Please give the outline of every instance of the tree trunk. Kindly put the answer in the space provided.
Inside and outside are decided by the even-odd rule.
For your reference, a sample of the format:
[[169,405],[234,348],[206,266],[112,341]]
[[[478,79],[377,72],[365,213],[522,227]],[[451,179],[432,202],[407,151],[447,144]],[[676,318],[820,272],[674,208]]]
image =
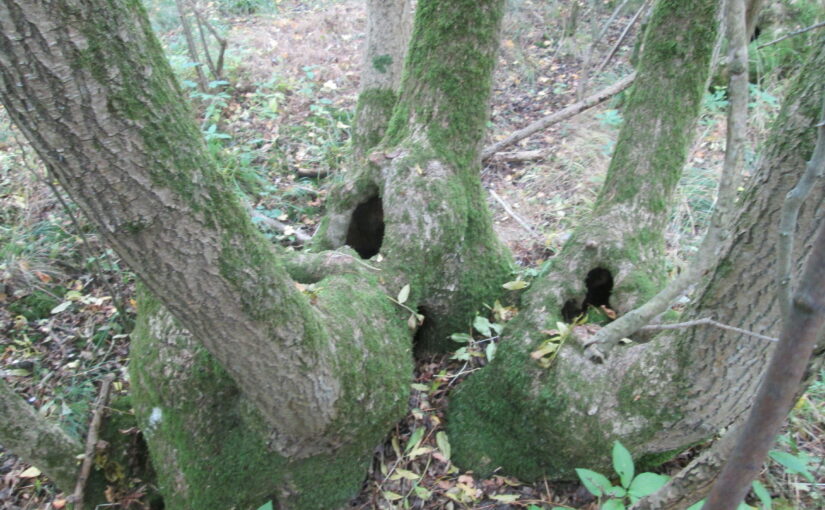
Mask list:
[[367,0],[367,14],[366,45],[360,78],[361,82],[354,129],[353,147],[356,158],[362,159],[368,150],[378,144],[384,135],[395,104],[400,86],[404,60],[409,41],[412,24],[412,0]]
[[[604,363],[593,363],[572,339],[560,351],[550,370],[540,369],[528,356],[539,338],[529,322],[522,320],[512,328],[494,363],[463,385],[450,406],[451,439],[458,464],[487,470],[499,466],[524,478],[540,476],[571,477],[573,467],[609,468],[610,443],[616,438],[628,446],[643,466],[662,459],[729,426],[748,409],[773,343],[736,333],[705,327],[663,333],[647,343],[616,348]],[[707,283],[697,292],[683,319],[687,320],[710,316],[723,323],[775,337],[778,332],[779,314],[776,297],[775,270],[779,215],[785,195],[796,183],[811,152],[824,87],[819,77],[825,61],[825,45],[819,46],[790,93],[764,151],[761,166],[740,198],[741,206],[731,231],[737,233]],[[824,220],[821,204],[825,196],[825,185],[820,181],[807,199],[800,214],[794,258],[798,268],[807,256],[817,224]],[[522,313],[530,317],[534,309]],[[513,416],[523,417],[514,424]]]
[[37,467],[61,489],[69,494],[73,490],[78,472],[76,456],[83,453],[83,445],[66,434],[58,425],[47,420],[39,414],[7,385],[4,381],[0,378],[0,416],[5,417],[0,424],[0,443],[27,462]]
[[[330,508],[344,501],[343,490],[330,487],[339,480],[348,480],[347,497],[354,495],[371,449],[404,413],[412,368],[406,315],[393,306],[376,278],[366,269],[341,270],[332,277],[318,281],[314,290],[302,292],[288,276],[280,257],[254,226],[215,168],[139,1],[125,0],[56,3],[26,0],[0,1],[0,96],[8,112],[67,191],[149,289],[208,351],[210,362],[229,375],[218,385],[209,385],[207,390],[221,396],[240,392],[257,415],[251,440],[275,459],[289,460],[277,479],[260,480],[269,488],[281,487],[286,497],[318,501],[302,508]],[[225,434],[212,423],[190,424],[175,409],[193,410],[184,398],[201,398],[206,390],[193,385],[183,397],[170,390],[166,396],[136,389],[136,408],[150,414],[139,417],[148,425],[158,414],[170,428],[149,438],[153,452],[167,447],[180,454],[165,465],[163,486],[172,489],[181,481],[192,493],[175,508],[205,508],[209,501],[241,500],[250,505],[261,493],[238,494],[217,479],[202,476],[203,458],[191,456],[193,445],[221,442]],[[148,360],[135,359],[135,379],[159,386],[169,368],[150,364],[153,349],[145,349]],[[335,483],[299,477],[301,466],[334,464],[339,457],[350,461],[329,473]],[[168,339],[155,336],[158,351]],[[185,357],[187,350],[167,357],[172,360]],[[152,328],[143,328],[143,337],[152,336]]]
[[410,304],[426,317],[418,336],[418,350],[442,350],[452,345],[447,338],[452,333],[465,330],[482,303],[491,302],[500,292],[500,286],[512,273],[511,256],[495,236],[480,184],[480,148],[488,117],[488,105],[504,2],[500,0],[439,2],[428,0],[419,1],[400,95],[385,137],[346,181],[328,203],[329,213],[317,234],[322,246],[334,248],[348,243],[366,259],[381,253],[385,274],[396,281],[396,288],[411,284]]

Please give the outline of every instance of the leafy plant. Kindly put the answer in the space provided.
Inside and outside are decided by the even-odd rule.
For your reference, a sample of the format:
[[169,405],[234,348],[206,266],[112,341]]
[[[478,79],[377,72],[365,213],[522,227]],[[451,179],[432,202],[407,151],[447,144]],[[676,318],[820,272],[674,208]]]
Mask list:
[[577,474],[587,490],[599,499],[601,510],[624,510],[628,503],[633,504],[642,498],[657,491],[669,481],[670,477],[648,472],[635,475],[635,469],[631,454],[619,441],[614,441],[612,452],[612,460],[614,469],[619,477],[620,485],[613,485],[608,478],[598,472],[581,468],[576,469]]

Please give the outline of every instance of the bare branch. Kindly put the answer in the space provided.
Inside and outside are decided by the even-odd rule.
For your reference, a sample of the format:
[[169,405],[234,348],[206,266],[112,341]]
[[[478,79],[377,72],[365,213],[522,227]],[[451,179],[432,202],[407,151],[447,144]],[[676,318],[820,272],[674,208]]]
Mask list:
[[85,494],[86,483],[88,479],[94,459],[94,455],[104,410],[108,404],[111,386],[114,379],[114,374],[109,374],[103,379],[98,399],[95,406],[92,419],[87,436],[85,451],[83,460],[73,496],[74,506],[74,510],[83,510],[83,505]]
[[645,10],[649,8],[650,1],[646,0],[627,24],[620,36],[608,54],[603,60],[597,69],[595,73],[597,75],[602,72],[602,71],[614,56],[636,22]]
[[549,127],[572,117],[603,102],[626,89],[631,85],[636,75],[632,73],[618,82],[590,96],[559,111],[545,117],[513,133],[504,139],[489,146],[482,151],[482,159],[485,160],[503,149],[512,145],[517,142]]
[[824,21],[805,28],[792,32],[785,35],[772,41],[757,46],[757,49],[761,49],[771,45],[775,44],[784,40],[803,33],[820,28],[825,27],[825,21]]
[[611,15],[598,34],[593,39],[585,56],[577,89],[577,100],[581,100],[586,92],[586,88],[590,73],[590,64],[597,45],[605,35],[608,29],[620,12],[629,1],[625,0],[616,7]]
[[[778,253],[778,272],[777,276],[778,296],[783,321],[787,321],[789,317],[791,304],[792,262],[793,239],[798,219],[799,210],[804,200],[817,179],[821,179],[825,170],[825,122],[818,124],[818,138],[814,153],[798,183],[787,195],[782,208],[777,249]],[[823,105],[822,117],[825,118],[825,99]]]
[[658,325],[648,325],[639,329],[644,330],[669,330],[680,329],[702,325],[710,325],[718,328],[735,332],[756,338],[772,342],[779,342],[777,338],[760,334],[744,329],[728,325],[709,318],[703,318],[684,322]]
[[531,236],[541,237],[539,233],[536,232],[535,228],[528,223],[509,206],[493,189],[488,189],[490,194],[502,207],[506,212],[518,222],[520,226],[526,230]]

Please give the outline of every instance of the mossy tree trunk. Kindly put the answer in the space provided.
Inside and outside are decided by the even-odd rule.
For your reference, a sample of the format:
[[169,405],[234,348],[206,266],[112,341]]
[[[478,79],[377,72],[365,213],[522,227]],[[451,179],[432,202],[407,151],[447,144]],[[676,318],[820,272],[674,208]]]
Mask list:
[[495,236],[480,183],[480,147],[486,126],[491,85],[504,2],[499,0],[464,0],[445,2],[427,0],[419,2],[400,94],[384,137],[357,169],[352,170],[328,204],[329,213],[316,236],[321,247],[333,248],[347,243],[366,259],[380,254],[385,274],[397,281],[397,287],[409,283],[412,289],[410,301],[426,318],[418,337],[420,350],[444,350],[450,333],[465,330],[481,303],[492,301],[512,271],[511,257]]
[[76,456],[84,453],[84,447],[80,442],[66,434],[57,424],[47,420],[42,416],[0,378],[0,414],[3,418],[0,428],[0,444],[19,455],[23,460],[36,466],[51,479],[59,488],[68,493],[73,491],[78,471]]
[[[607,359],[594,363],[572,336],[549,369],[540,368],[528,355],[540,339],[534,318],[541,309],[531,308],[508,330],[495,362],[461,386],[451,405],[450,430],[457,463],[484,471],[497,467],[526,478],[541,476],[571,477],[573,467],[589,467],[609,471],[611,441],[619,438],[643,464],[655,462],[691,444],[712,436],[747,412],[774,343],[756,338],[711,327],[688,328],[660,334],[648,342],[613,348]],[[825,86],[819,78],[825,57],[825,43],[815,51],[792,88],[767,143],[759,169],[740,199],[740,207],[730,231],[736,234],[721,256],[718,265],[698,291],[681,319],[690,320],[710,316],[721,322],[775,338],[780,320],[775,281],[779,217],[785,194],[796,184],[811,153]],[[799,220],[794,261],[799,268],[808,253],[818,224],[825,220],[822,204],[825,199],[825,183],[819,181],[805,202]]]
[[[146,326],[135,332],[134,401],[143,425],[150,431],[150,449],[161,462],[164,486],[175,508],[231,507],[252,507],[262,504],[271,492],[280,503],[307,508],[332,508],[356,492],[372,448],[404,413],[412,367],[407,317],[391,304],[376,277],[338,263],[336,275],[320,280],[312,294],[297,289],[272,245],[259,234],[211,159],[139,0],[46,1],[6,0],[0,3],[0,93],[4,106],[52,172],[107,240],[163,305],[145,304],[140,317]],[[154,390],[178,384],[168,379],[193,353],[191,345],[175,349],[174,337],[160,327],[166,308],[202,344],[194,371],[212,369],[216,380],[194,379],[182,392]],[[263,467],[231,461],[219,423],[233,424],[240,405],[250,419],[235,424],[248,444],[237,446],[245,452],[258,448],[270,463]],[[240,472],[265,468],[270,478],[247,477],[248,487],[226,485],[230,474],[216,466],[232,466]],[[334,466],[321,477],[309,477],[301,469],[311,463]],[[209,416],[195,415],[194,408],[212,410]],[[141,352],[141,340],[152,344]],[[336,262],[335,253],[324,257]]]

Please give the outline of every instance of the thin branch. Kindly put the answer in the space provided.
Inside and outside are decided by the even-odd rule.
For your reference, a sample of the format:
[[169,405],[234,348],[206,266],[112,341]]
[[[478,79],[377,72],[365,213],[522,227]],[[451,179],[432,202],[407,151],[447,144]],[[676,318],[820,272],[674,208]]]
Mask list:
[[809,31],[824,27],[825,27],[825,21],[824,21],[805,28],[792,32],[781,37],[766,43],[757,46],[757,49],[761,49],[771,45],[775,44],[791,37],[805,33]]
[[92,419],[87,436],[86,447],[83,460],[74,493],[72,498],[74,502],[74,510],[83,510],[83,505],[86,485],[94,459],[94,454],[98,441],[98,437],[104,410],[108,404],[111,386],[114,379],[114,374],[109,374],[103,379],[98,399],[95,406]]
[[662,330],[684,329],[685,328],[703,325],[710,325],[718,328],[735,332],[756,338],[772,342],[779,342],[777,338],[760,334],[744,329],[728,325],[709,318],[702,318],[694,320],[676,323],[643,326],[640,330],[649,330],[653,331]]
[[603,26],[600,32],[596,35],[588,48],[588,50],[583,62],[580,74],[581,74],[577,89],[577,99],[580,100],[583,98],[589,78],[590,64],[597,45],[605,35],[608,29],[620,12],[628,2],[630,0],[625,0],[616,7],[607,21]]
[[279,232],[285,235],[294,235],[297,240],[302,243],[307,243],[311,240],[312,236],[302,231],[265,215],[254,209],[248,201],[244,200],[244,205],[253,221],[253,222],[261,224],[268,228]]
[[633,73],[614,84],[597,92],[590,96],[559,111],[544,117],[513,133],[504,139],[485,148],[482,152],[482,160],[486,160],[501,150],[514,144],[519,141],[562,121],[566,120],[586,110],[603,102],[626,89],[631,85],[636,75]]
[[493,189],[488,189],[490,194],[509,215],[513,218],[532,236],[541,237],[541,235],[528,223],[513,210]]
[[596,75],[600,74],[616,53],[634,25],[641,15],[649,6],[650,0],[646,0],[633,16],[626,26],[618,39],[608,54],[603,60],[595,72]]
[[[777,245],[778,253],[778,271],[777,275],[778,297],[783,321],[787,321],[790,313],[791,303],[791,291],[793,258],[792,257],[794,234],[798,219],[799,211],[803,202],[817,179],[821,179],[825,170],[825,121],[817,126],[818,137],[814,152],[806,167],[805,171],[797,184],[787,195],[783,205],[780,219],[779,240]],[[823,102],[822,118],[825,118],[825,98]]]
[[207,92],[207,83],[200,64],[196,45],[191,31],[191,27],[187,15],[186,11],[181,0],[175,0],[176,5],[181,23],[181,26],[187,45],[188,52],[191,59],[194,64],[198,80],[199,89],[203,92]]

